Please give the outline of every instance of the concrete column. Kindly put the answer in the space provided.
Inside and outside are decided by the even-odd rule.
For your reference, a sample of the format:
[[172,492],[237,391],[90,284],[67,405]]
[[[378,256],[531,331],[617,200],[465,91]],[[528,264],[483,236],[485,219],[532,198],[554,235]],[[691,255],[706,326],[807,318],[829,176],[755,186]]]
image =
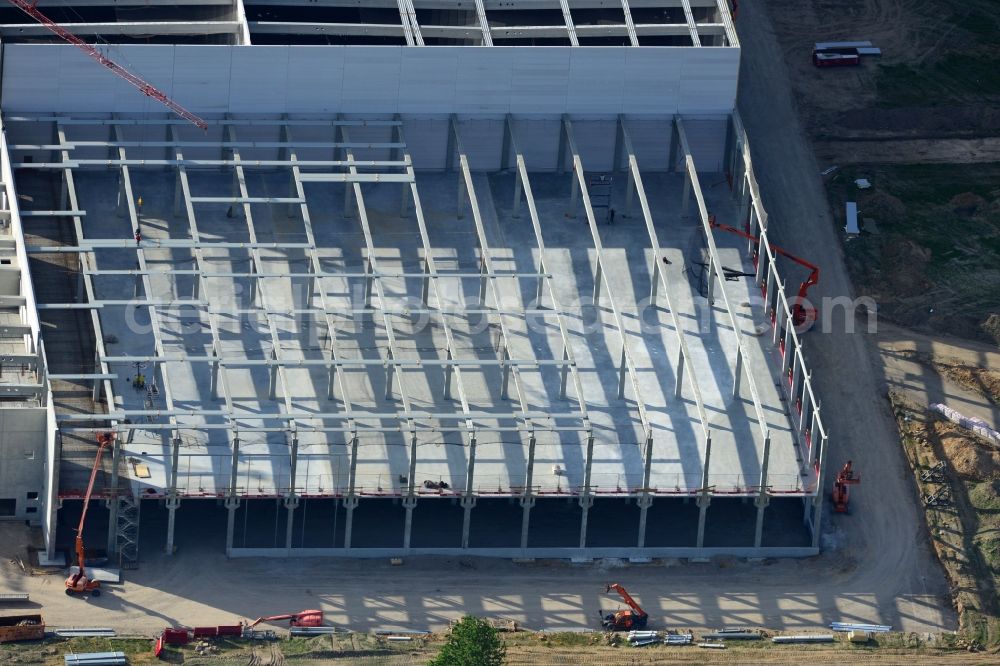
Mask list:
[[626,206],[625,213],[625,217],[632,217],[633,203],[636,190],[635,183],[635,176],[630,164],[627,170]]
[[183,199],[183,190],[180,173],[180,169],[178,168],[175,180],[175,188],[172,213],[175,217],[181,215],[181,206]]
[[535,499],[533,495],[533,467],[534,463],[536,439],[533,433],[529,438],[524,494],[521,500],[521,504],[523,511],[520,548],[524,551],[528,546],[528,539],[530,520],[530,511],[535,503]]
[[465,549],[469,548],[472,509],[476,506],[477,500],[476,496],[467,496],[460,499],[460,504],[464,511],[463,520],[461,548]]
[[418,502],[416,496],[409,496],[402,499],[402,505],[406,511],[405,517],[403,541],[403,548],[406,553],[410,549],[412,526],[412,518],[413,510]]
[[[353,514],[359,502],[357,496],[350,496],[343,499],[343,505],[345,509],[345,529],[344,546],[345,550],[351,549],[353,524]],[[334,546],[335,544],[335,534],[334,536]]]
[[501,399],[508,400],[509,392],[509,383],[511,368],[510,364],[505,361],[510,361],[510,357],[505,340],[504,342],[503,351],[501,358],[505,362],[502,366],[502,379],[500,395]]
[[589,510],[593,505],[594,499],[591,493],[591,486],[594,442],[594,438],[592,434],[588,434],[586,450],[584,477],[583,494],[580,498],[579,502],[581,509],[580,548],[582,549],[586,548],[587,528]]
[[560,392],[559,394],[561,399],[566,399],[568,377],[569,367],[566,363],[568,362],[569,358],[568,346],[564,344],[562,358],[564,363],[560,369],[561,374],[560,383]]
[[287,518],[285,546],[286,550],[291,550],[292,546],[294,515],[295,509],[300,505],[300,498],[293,494],[284,498],[284,505],[287,511]]
[[471,513],[476,504],[476,498],[474,495],[474,479],[477,444],[477,437],[473,434],[470,439],[467,467],[466,483],[465,494],[461,501],[461,505],[464,511],[463,520],[461,547],[464,549],[469,547],[469,538],[471,522]]
[[[444,381],[443,396],[446,400],[451,398],[451,383],[454,370],[453,366],[449,365],[444,367]],[[446,357],[448,361],[453,360],[453,356],[449,347]]]
[[704,548],[704,536],[706,521],[707,510],[711,502],[711,490],[709,486],[709,473],[712,441],[710,432],[706,437],[706,441],[705,458],[703,466],[702,480],[700,494],[697,500],[697,505],[699,509],[699,516],[696,541],[696,547],[700,548]]
[[236,511],[240,505],[239,497],[231,496],[224,499],[224,507],[228,510],[227,521],[226,544],[226,554],[229,558],[232,552],[234,537],[235,519]]
[[521,499],[521,505],[523,510],[521,531],[520,548],[525,551],[528,547],[528,540],[530,521],[530,512],[536,502],[534,496],[526,496]]
[[645,540],[648,514],[648,510],[652,504],[653,498],[648,493],[648,491],[644,491],[643,495],[637,498],[637,504],[640,508],[639,527],[639,531],[637,543],[637,548],[641,549],[645,547]]
[[685,359],[683,351],[681,351],[678,356],[677,366],[675,373],[676,382],[675,383],[675,397],[680,397],[683,389],[683,377],[685,366]]
[[[220,365],[217,361],[211,364],[211,386],[210,386],[212,398],[217,400],[220,394],[219,389],[220,371],[221,373]],[[213,350],[214,355],[218,356],[218,350]]]
[[166,543],[165,551],[168,556],[172,556],[174,552],[175,513],[180,503],[180,498],[173,494],[166,498],[166,507],[168,511],[168,521]]
[[624,336],[623,339],[623,345],[620,358],[618,386],[618,399],[621,400],[625,398],[625,387],[627,371],[628,367],[626,353],[624,343]]
[[764,512],[769,503],[768,482],[768,471],[770,455],[771,441],[769,433],[765,439],[762,460],[762,464],[759,487],[759,492],[755,502],[757,509],[757,513],[755,531],[754,548],[760,548],[762,541],[762,533],[764,518]]
[[457,206],[457,218],[461,219],[464,217],[466,205],[466,184],[463,176],[460,175],[458,183]]
[[740,388],[742,371],[743,359],[741,347],[737,347],[734,368],[733,396],[737,398],[740,394]]
[[819,472],[817,480],[817,492],[814,498],[813,503],[812,538],[812,546],[818,549],[820,539],[823,502],[825,497],[825,473],[827,462],[827,457],[828,441],[825,436],[821,441],[820,463]]
[[117,536],[119,504],[118,494],[119,478],[119,471],[121,456],[121,447],[119,437],[113,437],[112,471],[108,504],[109,511],[108,526],[107,553],[108,558],[112,559],[117,552]]
[[685,164],[684,175],[684,181],[682,193],[681,211],[681,215],[684,216],[687,214],[689,207],[692,184],[690,172]]
[[343,210],[343,216],[349,219],[354,216],[353,193],[353,183],[349,183],[345,182],[345,186]]
[[503,127],[500,169],[503,171],[507,171],[510,167],[511,141],[512,143],[511,129],[509,123],[509,118],[506,118]]
[[[807,415],[811,408],[809,393],[806,386],[806,382],[802,380],[801,385],[802,392],[801,403],[801,407],[799,416],[798,429],[800,433],[804,433]],[[807,379],[811,378],[811,373],[807,373],[806,378]]]
[[699,516],[697,529],[696,548],[704,548],[704,536],[706,521],[707,510],[711,502],[711,493],[704,489],[697,499],[696,504],[699,509]]
[[571,200],[569,209],[567,213],[567,217],[575,219],[577,206],[580,194],[580,187],[575,168],[571,172]]
[[579,547],[582,549],[586,548],[588,523],[589,509],[593,506],[594,500],[593,496],[588,494],[581,497],[579,501],[579,504],[581,508],[581,521]]
[[603,268],[599,259],[598,259],[595,271],[593,294],[593,302],[595,307],[599,305],[600,302],[601,288],[603,280]]
[[512,210],[512,217],[516,218],[520,218],[520,209],[522,197],[522,184],[519,171],[515,177],[514,188],[514,194]]

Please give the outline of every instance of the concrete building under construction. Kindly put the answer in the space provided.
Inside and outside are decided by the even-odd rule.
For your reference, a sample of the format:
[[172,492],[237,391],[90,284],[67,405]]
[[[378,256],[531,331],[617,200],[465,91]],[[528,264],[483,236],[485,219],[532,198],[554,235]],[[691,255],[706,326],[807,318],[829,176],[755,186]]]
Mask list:
[[725,0],[489,0],[106,2],[37,3],[56,20],[205,120],[203,131],[12,9],[2,13],[0,276],[3,348],[0,358],[0,510],[42,525],[50,558],[69,543],[93,463],[98,431],[118,433],[101,469],[87,537],[125,567],[141,562],[142,552],[211,540],[232,556],[373,556],[460,553],[509,557],[805,556],[818,552],[827,440],[783,285],[800,280],[775,259],[735,99],[741,52]]

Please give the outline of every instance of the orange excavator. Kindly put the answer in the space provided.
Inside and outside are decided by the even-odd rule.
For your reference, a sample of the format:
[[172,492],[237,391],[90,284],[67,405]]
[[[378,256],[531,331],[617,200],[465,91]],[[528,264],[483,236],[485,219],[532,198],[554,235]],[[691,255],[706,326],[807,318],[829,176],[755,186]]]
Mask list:
[[648,620],[648,615],[620,584],[615,583],[606,585],[605,593],[617,592],[630,608],[630,610],[621,610],[606,614],[600,610],[603,628],[610,631],[626,631],[645,628]]
[[258,618],[246,626],[247,629],[251,629],[259,624],[263,622],[283,620],[289,620],[289,627],[318,627],[323,625],[324,619],[322,610],[305,610],[297,613],[278,615]]
[[849,497],[849,486],[860,484],[860,475],[855,475],[852,461],[848,460],[837,476],[834,485],[831,496],[834,512],[841,513],[848,513]]
[[106,447],[114,441],[115,434],[110,432],[97,434],[98,448],[86,492],[75,541],[75,548],[78,564],[77,572],[70,575],[65,582],[65,594],[70,595],[81,595],[89,593],[95,597],[101,596],[100,581],[90,579],[86,574],[85,563],[85,551],[83,539],[83,532],[89,504],[95,483],[97,473]]

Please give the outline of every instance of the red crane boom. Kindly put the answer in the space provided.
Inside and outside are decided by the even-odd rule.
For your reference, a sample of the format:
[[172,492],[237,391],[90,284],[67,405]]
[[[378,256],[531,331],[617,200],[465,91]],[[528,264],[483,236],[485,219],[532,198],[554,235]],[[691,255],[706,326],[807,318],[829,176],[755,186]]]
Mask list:
[[115,433],[101,433],[97,435],[98,447],[86,492],[80,519],[75,540],[75,548],[78,564],[77,572],[69,576],[65,581],[66,593],[68,595],[91,593],[95,597],[100,596],[100,582],[87,578],[85,566],[85,551],[83,539],[83,532],[89,504],[104,451],[108,445],[112,443],[115,437]]
[[170,109],[177,115],[194,124],[203,130],[207,130],[207,123],[197,115],[189,111],[169,98],[161,91],[152,85],[105,56],[96,48],[56,23],[36,8],[36,0],[32,1],[24,0],[7,0],[12,4],[18,7],[45,27],[65,41],[76,46],[89,56],[138,89],[145,95],[154,99]]

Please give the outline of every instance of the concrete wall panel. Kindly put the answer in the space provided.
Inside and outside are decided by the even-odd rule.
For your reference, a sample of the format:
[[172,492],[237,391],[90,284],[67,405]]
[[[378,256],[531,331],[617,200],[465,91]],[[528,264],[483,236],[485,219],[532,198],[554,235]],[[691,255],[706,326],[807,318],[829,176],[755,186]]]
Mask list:
[[[573,49],[561,47],[438,47],[324,46],[119,45],[109,54],[195,113],[397,113],[556,114],[597,115],[618,114],[727,113],[733,108],[739,64],[739,49],[662,47]],[[5,46],[2,108],[6,111],[63,112],[162,112],[158,105],[71,46],[14,44]]]

